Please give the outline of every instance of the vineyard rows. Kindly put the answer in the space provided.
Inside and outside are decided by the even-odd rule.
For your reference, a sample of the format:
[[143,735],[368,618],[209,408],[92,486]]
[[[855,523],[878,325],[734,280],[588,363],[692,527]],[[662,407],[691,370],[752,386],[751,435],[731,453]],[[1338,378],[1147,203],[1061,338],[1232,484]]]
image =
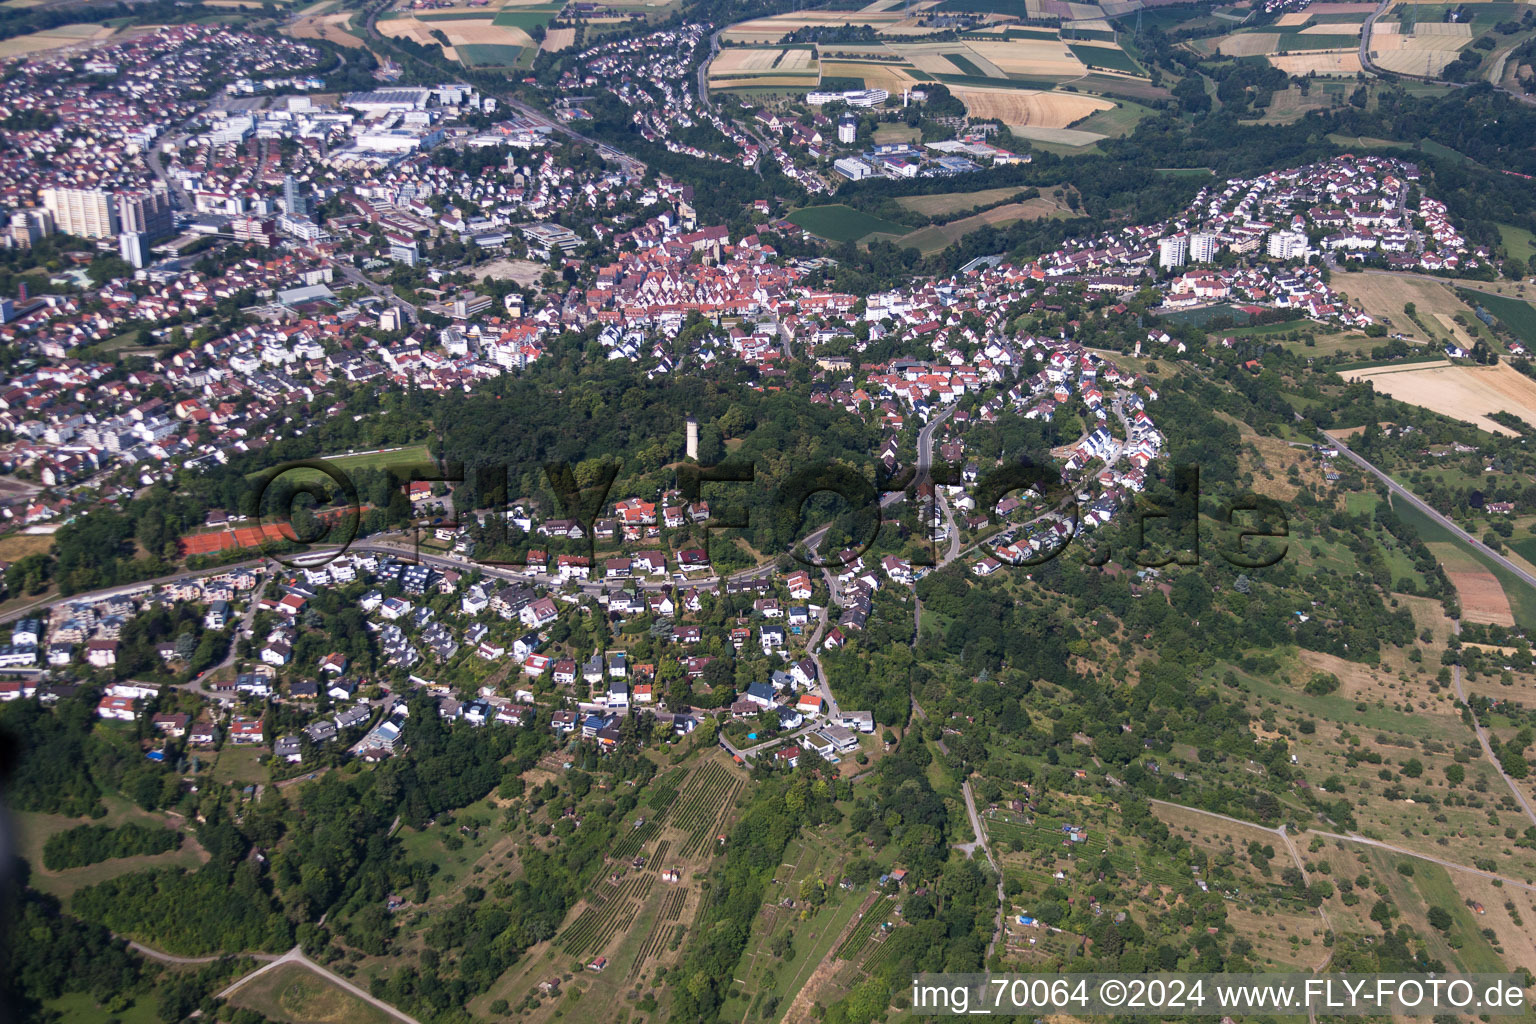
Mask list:
[[669,925],[680,918],[687,893],[685,889],[673,889],[664,899],[659,912],[631,968],[629,976],[632,980],[639,974],[647,960],[658,955],[661,951]]
[[631,917],[648,895],[654,879],[647,875],[636,874],[626,880],[604,899],[592,893],[588,897],[589,907],[557,938],[556,943],[576,957],[582,957],[601,948],[617,931],[612,926],[622,914],[624,919]]
[[858,956],[873,939],[878,931],[878,926],[853,931],[837,948],[834,952],[834,958],[840,960],[856,960]]
[[891,936],[887,935],[881,941],[872,944],[873,948],[869,951],[860,966],[861,970],[867,974],[873,976],[882,964],[891,957],[895,949],[895,945],[891,940]]
[[744,784],[741,780],[732,778],[728,770],[715,762],[711,767],[718,768],[691,790],[687,804],[681,806],[673,823],[675,828],[690,833],[679,854],[687,860],[699,856],[716,835],[719,824],[728,814]]
[[631,828],[629,832],[620,838],[610,851],[609,857],[616,860],[626,861],[632,859],[660,830],[662,824],[661,817],[648,820],[638,828]]
[[683,780],[685,773],[681,770],[673,770],[652,780],[646,790],[644,805],[663,813],[676,798],[680,784]]

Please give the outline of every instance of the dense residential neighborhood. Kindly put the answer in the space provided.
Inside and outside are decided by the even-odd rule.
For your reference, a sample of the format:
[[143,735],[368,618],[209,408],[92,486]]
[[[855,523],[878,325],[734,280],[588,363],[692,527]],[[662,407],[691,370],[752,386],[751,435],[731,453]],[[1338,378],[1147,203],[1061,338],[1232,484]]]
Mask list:
[[[332,0],[322,3],[11,0],[0,26],[0,789],[13,836],[0,921],[0,1018],[31,1022],[525,1024],[862,1024],[961,1009],[962,989],[914,986],[922,976],[1490,975],[1536,956],[1536,751],[1536,371],[1535,12],[1507,3],[880,3],[825,7],[690,0]],[[1032,1005],[1038,1020],[1097,1011]]]

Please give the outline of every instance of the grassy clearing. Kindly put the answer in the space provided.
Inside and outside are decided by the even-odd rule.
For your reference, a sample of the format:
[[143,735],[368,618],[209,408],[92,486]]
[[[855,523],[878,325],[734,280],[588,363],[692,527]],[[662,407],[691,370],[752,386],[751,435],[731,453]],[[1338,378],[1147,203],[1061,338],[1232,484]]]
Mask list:
[[515,27],[528,31],[536,27],[544,26],[551,22],[561,9],[557,4],[552,6],[507,8],[499,11],[493,20],[493,25],[500,27]]
[[90,994],[82,992],[71,992],[57,999],[51,1000],[44,1004],[45,1012],[57,1014],[57,1024],[100,1024],[108,1019],[124,1024],[158,1024],[161,1020],[151,996],[142,996],[126,1009],[109,1014]]
[[997,226],[1022,220],[1033,220],[1061,217],[1067,214],[1054,200],[1038,198],[1029,201],[996,207],[978,214],[940,225],[933,225],[903,235],[894,241],[900,247],[915,247],[925,255],[938,252],[969,234],[987,226]]
[[13,562],[34,554],[44,554],[51,550],[54,538],[51,534],[25,534],[17,533],[0,538],[0,560]]
[[811,207],[792,212],[787,219],[807,231],[834,242],[853,242],[875,233],[904,234],[910,229],[906,226],[864,213],[842,204]]
[[[1113,137],[1120,137],[1130,134],[1141,121],[1153,113],[1151,109],[1142,105],[1126,101],[1117,101],[1117,105],[1113,109],[1096,112],[1074,126],[1078,130],[1088,131]],[[1194,170],[1204,172],[1205,168]]]
[[111,859],[77,868],[51,872],[43,866],[42,849],[50,836],[83,824],[119,825],[130,822],[157,827],[166,826],[167,820],[164,816],[150,813],[120,798],[107,799],[108,813],[100,819],[78,818],[32,812],[18,812],[14,815],[18,834],[17,853],[27,861],[30,869],[29,884],[40,891],[54,895],[66,901],[79,889],[122,874],[155,867],[180,867],[193,870],[203,862],[203,850],[190,834],[185,835],[180,849],[158,854]]
[[[433,460],[429,448],[424,444],[365,453],[323,456],[316,460],[343,474],[364,470],[395,468],[403,470],[412,467],[432,464]],[[298,468],[283,474],[284,478],[291,478],[295,483],[330,478],[320,471],[304,468]],[[254,479],[267,471],[263,470],[248,474],[247,479]]]
[[286,964],[260,976],[238,989],[229,1001],[234,1005],[255,1010],[272,1020],[301,1024],[392,1024],[392,1019],[382,1011],[364,1002],[302,965]]
[[1420,863],[1415,865],[1414,883],[1427,905],[1441,907],[1450,912],[1454,920],[1451,933],[1460,937],[1463,945],[1453,954],[1466,971],[1495,973],[1508,969],[1482,935],[1473,913],[1465,904],[1465,899],[1448,871],[1439,865]]
[[504,44],[460,44],[455,47],[455,51],[463,63],[468,67],[507,68],[516,67],[526,48],[519,46]]
[[995,204],[1011,198],[1024,190],[1014,186],[967,192],[958,192],[902,197],[896,200],[902,207],[928,216],[939,217],[968,212],[977,208]]
[[213,781],[223,784],[247,785],[265,783],[268,779],[268,771],[258,761],[267,752],[260,745],[238,746],[227,742],[220,751],[212,770]]
[[1498,226],[1502,241],[1509,255],[1529,262],[1536,253],[1536,241],[1530,231],[1513,225],[1502,224]]

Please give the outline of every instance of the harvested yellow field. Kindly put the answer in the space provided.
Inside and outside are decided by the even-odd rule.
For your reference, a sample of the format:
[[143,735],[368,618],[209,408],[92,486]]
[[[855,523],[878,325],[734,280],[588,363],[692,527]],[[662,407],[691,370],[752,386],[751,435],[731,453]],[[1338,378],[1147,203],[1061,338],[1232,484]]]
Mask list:
[[439,46],[439,41],[430,34],[435,30],[445,35],[453,46],[483,44],[531,47],[535,45],[528,32],[514,26],[498,26],[488,17],[484,19],[472,19],[423,22],[413,17],[376,21],[377,29],[387,36],[408,38],[427,46]]
[[1017,39],[1006,41],[976,41],[969,44],[969,49],[984,60],[989,61],[1005,74],[1060,76],[1076,76],[1086,73],[1086,67],[1058,40]]
[[941,217],[972,210],[980,206],[985,206],[1008,199],[1023,190],[1018,185],[970,192],[946,193],[901,197],[895,200],[899,206],[928,216]]
[[867,88],[883,89],[899,97],[902,90],[920,84],[904,67],[886,63],[854,61],[822,61],[822,75],[827,78],[848,77],[862,78]]
[[573,27],[562,29],[547,29],[545,37],[541,44],[541,51],[555,53],[575,45],[576,31]]
[[924,53],[914,55],[909,58],[911,63],[916,69],[932,75],[961,75],[963,71],[942,54],[938,53]]
[[348,30],[348,23],[353,15],[349,13],[333,14],[300,18],[286,29],[287,33],[296,38],[307,39],[321,39],[344,47],[359,48],[363,46],[363,41]]
[[732,47],[723,49],[711,64],[709,75],[722,77],[747,73],[763,72],[771,69],[784,51],[776,48],[766,49],[753,49]]
[[1278,46],[1280,38],[1279,33],[1268,33],[1255,32],[1228,35],[1221,40],[1217,51],[1223,55],[1237,57],[1262,56],[1274,53]]
[[1467,23],[1447,23],[1421,22],[1414,25],[1413,36],[1450,37],[1457,37],[1472,38],[1472,26]]
[[793,49],[785,52],[775,66],[775,70],[789,72],[810,70],[812,66],[812,51],[805,49]]
[[1468,37],[1421,35],[1415,35],[1404,37],[1403,49],[1414,50],[1441,50],[1455,52],[1465,47],[1469,41]]
[[1439,49],[1411,49],[1406,47],[1397,50],[1384,52],[1373,58],[1374,63],[1389,71],[1402,74],[1436,77],[1459,56],[1457,50]]
[[0,41],[0,58],[18,57],[59,48],[104,41],[113,35],[113,28],[97,24],[76,24],[63,26],[54,29],[17,36]]
[[735,24],[721,33],[721,41],[745,43],[772,43],[780,41],[787,34],[801,28],[816,26],[869,25],[878,31],[891,27],[904,20],[904,13],[899,11],[866,11],[806,11],[753,19]]
[[1369,380],[1377,392],[1388,395],[1394,399],[1423,407],[1496,434],[1511,435],[1511,431],[1488,418],[1489,413],[1507,411],[1530,422],[1536,421],[1536,383],[1508,365],[1502,363],[1492,366],[1479,366],[1440,364],[1399,369],[1382,368],[1350,374],[1354,379]]
[[1402,49],[1407,37],[1395,34],[1380,35],[1373,31],[1370,41],[1370,46],[1373,56]]
[[1451,314],[1437,313],[1432,315],[1449,336],[1453,338],[1457,344],[1470,351],[1477,341],[1461,325],[1456,322]]
[[1339,278],[1334,287],[1374,318],[1388,325],[1392,331],[1422,341],[1433,340],[1404,313],[1405,306],[1412,303],[1420,320],[1440,314],[1453,316],[1458,313],[1471,314],[1446,284],[1386,272],[1368,271]]
[[1049,128],[1063,128],[1098,111],[1113,109],[1115,104],[1102,98],[1079,93],[1046,92],[1026,90],[977,88],[968,86],[950,86],[952,94],[964,104],[969,115],[976,119],[997,119],[1010,126],[1035,126]]
[[1312,17],[1311,10],[1288,12],[1280,16],[1274,24],[1278,27],[1291,27],[1303,25]]
[[722,50],[710,65],[709,80],[712,86],[804,87],[818,79],[819,67],[810,48],[750,48],[734,47]]
[[1293,77],[1303,77],[1310,73],[1326,76],[1348,76],[1360,73],[1362,69],[1357,50],[1342,51],[1320,51],[1302,54],[1271,55],[1267,58],[1272,65]]

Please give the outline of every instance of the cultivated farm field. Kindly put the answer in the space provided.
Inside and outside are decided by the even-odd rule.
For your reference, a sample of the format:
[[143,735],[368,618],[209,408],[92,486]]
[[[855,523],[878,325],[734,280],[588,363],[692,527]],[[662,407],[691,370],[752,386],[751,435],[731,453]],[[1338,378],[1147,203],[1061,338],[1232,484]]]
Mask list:
[[1018,126],[1049,128],[1064,128],[1099,111],[1114,109],[1112,101],[1081,93],[1065,93],[1010,89],[977,88],[965,87],[951,87],[952,93],[964,103],[970,116],[979,119],[998,119],[1011,127]]
[[1431,336],[1404,313],[1405,305],[1413,304],[1420,320],[1440,314],[1451,316],[1471,313],[1446,284],[1395,274],[1376,272],[1364,272],[1339,277],[1333,286],[1376,319],[1387,324],[1393,333],[1400,333],[1422,340],[1431,340]]
[[114,35],[114,29],[106,25],[87,23],[63,25],[44,31],[21,35],[0,41],[0,58],[16,57],[49,50],[104,41]]
[[1357,372],[1353,377],[1371,381],[1376,390],[1395,399],[1424,407],[1497,434],[1510,434],[1509,430],[1487,417],[1494,412],[1507,411],[1528,421],[1536,421],[1536,383],[1505,363],[1489,366],[1439,364],[1399,369],[1382,368]]

